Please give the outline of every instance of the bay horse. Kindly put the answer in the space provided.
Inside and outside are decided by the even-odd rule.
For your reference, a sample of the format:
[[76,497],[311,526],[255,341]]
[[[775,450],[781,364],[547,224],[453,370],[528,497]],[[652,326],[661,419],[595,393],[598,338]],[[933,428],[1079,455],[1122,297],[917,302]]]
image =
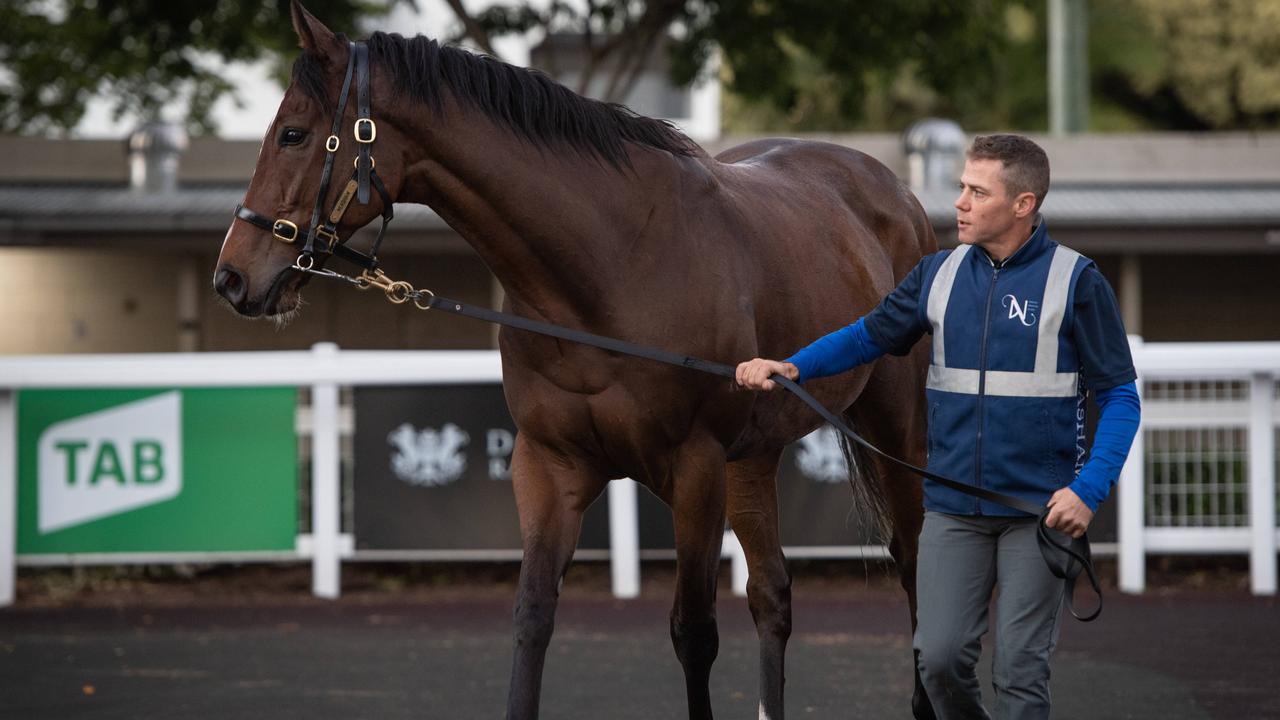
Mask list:
[[[426,39],[374,32],[361,47],[332,32],[294,0],[291,17],[302,49],[277,115],[266,135],[243,207],[257,209],[232,222],[217,262],[214,287],[243,316],[277,316],[295,311],[307,276],[294,267],[298,247],[279,228],[306,226],[317,194],[323,207],[333,207],[349,165],[372,146],[381,191],[349,206],[333,230],[340,241],[380,216],[387,201],[427,204],[474,248],[505,289],[504,309],[518,315],[726,363],[783,355],[871,310],[937,241],[921,205],[889,169],[860,152],[836,145],[785,139],[757,140],[712,157],[669,124],[576,95],[544,75]],[[791,632],[791,582],[780,545],[775,477],[783,448],[818,427],[820,419],[789,394],[745,392],[722,379],[504,327],[499,338],[506,398],[518,429],[512,472],[524,549],[514,613],[514,654],[506,717],[537,718],[543,668],[561,583],[575,549],[584,512],[611,479],[633,477],[670,505],[674,521],[678,577],[669,631],[685,675],[689,718],[712,718],[709,673],[718,651],[715,598],[725,516],[743,545],[749,568],[748,605],[758,631],[760,718],[783,719],[784,651]],[[825,406],[841,410],[878,446],[914,464],[924,465],[926,347],[919,343],[912,352],[807,386]],[[874,459],[856,475],[893,529],[889,542],[915,626],[917,538],[923,515],[920,480]],[[376,127],[343,98],[357,48],[367,55],[367,99]],[[330,192],[321,193],[320,175],[327,156],[342,173]],[[932,717],[917,675],[913,704],[917,717]],[[328,138],[337,106],[345,145]]]

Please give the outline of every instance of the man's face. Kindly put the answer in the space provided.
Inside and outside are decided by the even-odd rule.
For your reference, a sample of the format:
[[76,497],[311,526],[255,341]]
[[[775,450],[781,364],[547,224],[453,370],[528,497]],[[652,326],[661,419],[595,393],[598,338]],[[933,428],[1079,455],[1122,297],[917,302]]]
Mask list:
[[1009,196],[1001,176],[1003,165],[1002,161],[990,159],[967,159],[961,178],[961,193],[953,205],[957,209],[958,239],[960,243],[981,246],[1008,236],[1019,216],[1016,199]]

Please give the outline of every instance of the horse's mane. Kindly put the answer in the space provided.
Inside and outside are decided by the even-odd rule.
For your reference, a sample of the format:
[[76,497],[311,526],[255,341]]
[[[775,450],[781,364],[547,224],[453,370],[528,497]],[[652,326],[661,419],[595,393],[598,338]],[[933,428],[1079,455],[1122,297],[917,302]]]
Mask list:
[[[380,69],[389,72],[394,85],[414,100],[440,111],[443,106],[441,89],[447,86],[453,97],[542,148],[565,143],[580,151],[598,156],[618,168],[629,164],[623,143],[630,142],[680,155],[694,155],[701,151],[695,143],[667,122],[640,115],[622,105],[581,97],[539,71],[516,67],[488,56],[474,54],[462,49],[441,45],[435,40],[420,36],[406,39],[400,35],[375,32],[367,39],[371,57]],[[294,64],[293,81],[304,93],[326,106],[330,104],[323,62],[315,53],[304,52]]]

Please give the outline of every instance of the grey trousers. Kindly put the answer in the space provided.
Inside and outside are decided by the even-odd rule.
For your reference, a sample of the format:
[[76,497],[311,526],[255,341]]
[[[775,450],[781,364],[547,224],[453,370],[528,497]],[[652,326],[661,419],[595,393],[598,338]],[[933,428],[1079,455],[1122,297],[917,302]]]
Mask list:
[[998,589],[995,603],[996,633],[993,654],[993,677],[996,717],[1005,720],[1050,717],[1049,659],[1057,641],[1066,583],[1051,574],[1038,549],[1035,519],[950,515],[927,511],[920,538],[917,575],[918,621],[914,642],[919,673],[938,720],[991,718],[983,705],[976,666],[981,650],[981,639],[988,628],[988,609],[993,589]]

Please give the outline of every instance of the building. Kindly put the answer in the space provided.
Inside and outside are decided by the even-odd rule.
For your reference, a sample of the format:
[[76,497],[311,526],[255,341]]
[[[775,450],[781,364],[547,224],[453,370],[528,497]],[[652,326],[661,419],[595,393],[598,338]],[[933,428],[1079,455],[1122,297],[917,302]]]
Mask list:
[[[147,189],[145,180],[131,179],[127,146],[121,142],[0,137],[0,154],[9,160],[0,172],[0,277],[7,296],[0,306],[0,353],[158,352],[304,348],[326,339],[347,348],[484,348],[494,346],[495,330],[468,319],[390,308],[380,296],[314,280],[303,294],[308,306],[286,327],[244,320],[227,310],[210,288],[214,261],[257,158],[257,142],[195,138],[180,155],[171,180]],[[1280,133],[1259,134],[1158,134],[1037,137],[1052,158],[1054,183],[1043,210],[1056,239],[1094,258],[1117,291],[1130,331],[1151,341],[1280,340],[1280,137]],[[475,253],[428,207],[402,206],[383,249],[384,266],[395,275],[468,303],[497,305],[502,292]],[[900,137],[889,133],[819,137],[863,150],[907,178],[910,166]],[[954,244],[953,187],[922,187],[917,190],[945,247]],[[706,145],[713,153],[750,138],[721,138]]]

